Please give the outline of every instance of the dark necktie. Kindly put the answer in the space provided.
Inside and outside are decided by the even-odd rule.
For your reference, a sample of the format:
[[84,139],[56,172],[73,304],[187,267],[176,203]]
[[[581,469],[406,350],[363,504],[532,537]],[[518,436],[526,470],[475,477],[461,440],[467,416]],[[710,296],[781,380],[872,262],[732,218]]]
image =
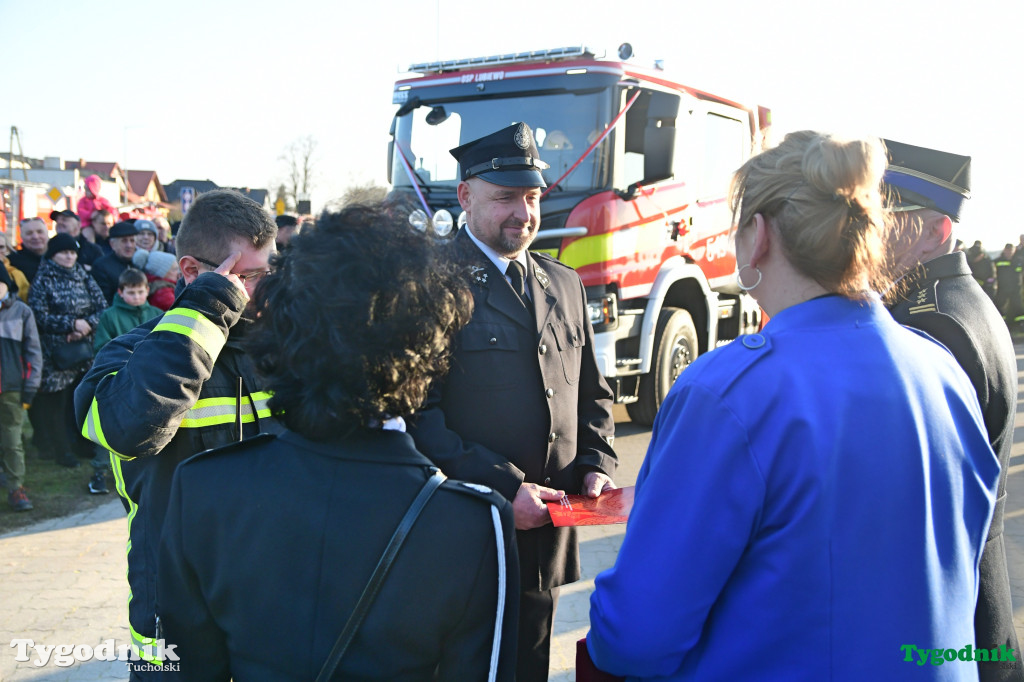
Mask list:
[[514,260],[509,263],[506,274],[510,279],[511,285],[528,310],[531,309],[530,302],[525,292],[525,270],[521,263]]

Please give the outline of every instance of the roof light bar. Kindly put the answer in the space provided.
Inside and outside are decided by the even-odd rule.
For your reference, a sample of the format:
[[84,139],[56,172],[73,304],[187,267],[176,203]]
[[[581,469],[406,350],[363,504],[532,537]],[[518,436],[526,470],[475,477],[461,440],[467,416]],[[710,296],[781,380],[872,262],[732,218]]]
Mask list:
[[418,63],[411,65],[409,71],[423,74],[449,72],[470,68],[555,60],[577,58],[590,58],[595,56],[595,52],[584,46],[573,46],[526,52],[453,60]]

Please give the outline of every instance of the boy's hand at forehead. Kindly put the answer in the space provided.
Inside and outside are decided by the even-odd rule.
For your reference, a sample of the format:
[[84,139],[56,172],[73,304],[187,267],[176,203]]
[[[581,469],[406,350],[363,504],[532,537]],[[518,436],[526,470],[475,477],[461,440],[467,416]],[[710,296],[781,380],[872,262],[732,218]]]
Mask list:
[[234,284],[234,285],[243,295],[248,302],[249,296],[244,284],[240,278],[230,271],[241,258],[242,254],[240,251],[234,251],[213,271],[225,277]]

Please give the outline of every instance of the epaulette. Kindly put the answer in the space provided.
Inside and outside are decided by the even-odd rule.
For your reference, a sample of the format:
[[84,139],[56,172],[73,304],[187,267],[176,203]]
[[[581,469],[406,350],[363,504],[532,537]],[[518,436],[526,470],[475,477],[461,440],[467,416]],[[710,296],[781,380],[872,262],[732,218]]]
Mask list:
[[703,384],[716,386],[716,390],[725,391],[755,364],[769,355],[772,348],[771,337],[763,333],[754,333],[740,336],[723,347],[705,361],[705,356],[698,357],[694,364],[686,369],[688,373],[698,369],[699,375],[691,377]]
[[572,271],[575,272],[575,269],[552,256],[546,253],[531,251],[530,256],[539,261],[543,260],[548,263],[557,265]]
[[194,459],[225,454],[233,452],[237,450],[247,450],[261,444],[266,444],[277,438],[277,434],[267,433],[260,433],[256,435],[246,438],[242,440],[199,452],[190,459]]
[[455,479],[447,479],[441,486],[446,490],[460,493],[491,504],[504,499],[501,495],[488,486]]
[[934,280],[926,286],[913,292],[906,297],[907,310],[909,315],[938,312],[936,289]]

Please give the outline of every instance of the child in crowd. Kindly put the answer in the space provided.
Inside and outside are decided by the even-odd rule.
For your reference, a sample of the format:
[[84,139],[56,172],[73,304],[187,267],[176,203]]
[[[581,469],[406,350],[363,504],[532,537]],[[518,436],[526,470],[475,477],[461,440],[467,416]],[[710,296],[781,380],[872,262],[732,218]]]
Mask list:
[[17,297],[18,287],[4,267],[0,266],[0,445],[3,451],[2,460],[8,494],[8,504],[16,511],[27,511],[33,508],[23,486],[25,471],[25,456],[22,438],[22,428],[27,410],[40,386],[42,365],[42,351],[37,327],[31,309]]
[[160,251],[146,252],[138,249],[133,258],[133,265],[145,271],[150,287],[149,303],[163,311],[169,310],[175,299],[175,286],[179,277],[179,269],[176,257],[172,254]]
[[93,213],[100,210],[106,210],[115,215],[117,214],[115,207],[105,198],[100,195],[102,184],[101,179],[96,175],[92,175],[85,178],[84,182],[85,188],[85,196],[79,199],[77,208],[82,227],[91,225]]
[[[97,352],[111,340],[129,331],[162,314],[162,311],[147,303],[149,287],[145,273],[133,267],[127,267],[118,279],[118,288],[111,306],[105,310],[100,318],[94,337],[94,347]],[[91,463],[94,469],[94,473],[89,483],[89,492],[93,494],[105,494],[109,492],[106,482],[106,471],[110,470],[109,452],[95,445],[96,454]]]

